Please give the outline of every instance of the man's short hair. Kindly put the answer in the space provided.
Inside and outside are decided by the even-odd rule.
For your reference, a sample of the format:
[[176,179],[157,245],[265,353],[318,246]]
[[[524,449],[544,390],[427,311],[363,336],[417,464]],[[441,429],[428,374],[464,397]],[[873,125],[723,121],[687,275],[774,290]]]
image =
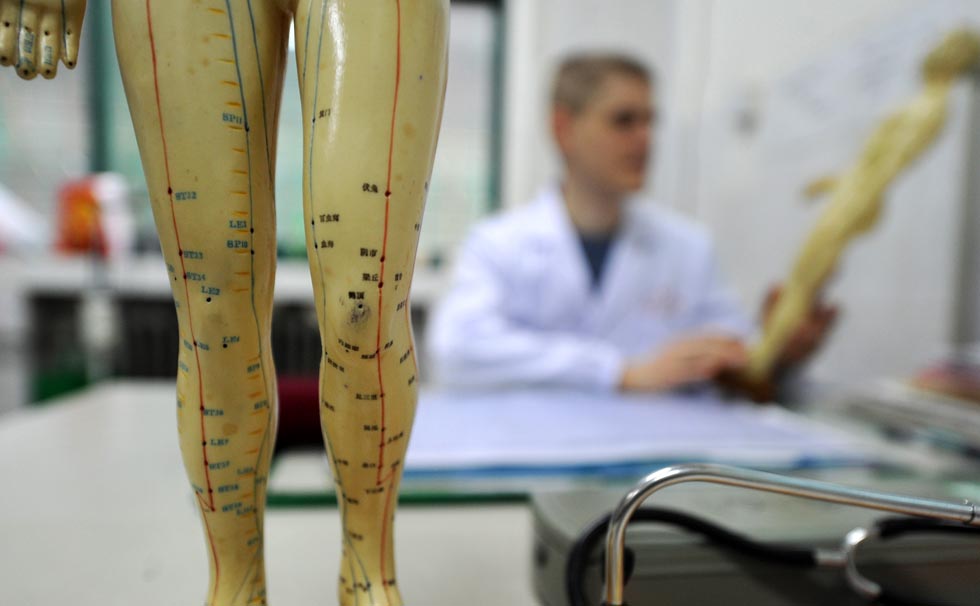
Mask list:
[[649,68],[634,58],[622,54],[610,53],[583,53],[570,56],[564,59],[557,70],[552,89],[552,107],[564,107],[577,114],[588,105],[606,78],[611,75],[624,75],[642,80],[649,84],[653,84],[653,73]]

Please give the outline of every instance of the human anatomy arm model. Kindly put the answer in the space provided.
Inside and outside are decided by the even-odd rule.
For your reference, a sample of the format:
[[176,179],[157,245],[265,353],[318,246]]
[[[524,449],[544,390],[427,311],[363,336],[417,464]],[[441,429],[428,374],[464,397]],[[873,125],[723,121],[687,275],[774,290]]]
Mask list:
[[761,382],[767,379],[781,356],[787,342],[808,315],[822,287],[838,265],[841,254],[851,240],[873,228],[878,220],[886,191],[898,176],[935,141],[945,122],[950,91],[957,78],[977,64],[980,54],[980,38],[970,30],[961,30],[950,33],[927,57],[922,68],[924,87],[917,96],[883,121],[871,136],[854,166],[836,178],[824,178],[810,188],[813,193],[829,193],[830,199],[801,250],[776,304],[767,318],[761,340],[752,350],[747,375],[751,381]]

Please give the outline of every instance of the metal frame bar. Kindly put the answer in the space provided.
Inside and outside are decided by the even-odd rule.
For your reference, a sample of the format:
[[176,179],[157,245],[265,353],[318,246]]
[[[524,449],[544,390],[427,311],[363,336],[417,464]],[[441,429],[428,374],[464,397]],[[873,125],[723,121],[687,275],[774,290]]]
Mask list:
[[605,606],[623,606],[624,576],[623,560],[626,528],[635,511],[655,492],[672,485],[687,482],[706,482],[801,497],[810,499],[910,515],[958,522],[980,527],[977,506],[967,501],[958,503],[879,492],[847,487],[835,484],[721,465],[705,464],[683,464],[660,469],[638,482],[622,499],[616,509],[610,522],[606,544],[605,581]]

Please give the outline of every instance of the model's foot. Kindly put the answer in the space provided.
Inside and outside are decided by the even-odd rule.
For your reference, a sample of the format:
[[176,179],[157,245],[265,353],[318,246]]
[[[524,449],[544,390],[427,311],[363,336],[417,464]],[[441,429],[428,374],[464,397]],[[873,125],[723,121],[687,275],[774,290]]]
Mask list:
[[87,0],[0,0],[0,65],[14,67],[21,78],[31,80],[39,73],[48,80],[56,75],[59,59],[69,68],[73,68],[77,62],[78,44]]

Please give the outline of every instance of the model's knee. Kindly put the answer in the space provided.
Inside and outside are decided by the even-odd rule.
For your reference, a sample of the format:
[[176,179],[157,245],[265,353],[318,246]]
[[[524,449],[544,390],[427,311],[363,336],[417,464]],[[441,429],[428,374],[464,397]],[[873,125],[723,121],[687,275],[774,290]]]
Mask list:
[[[218,303],[213,296],[210,302],[206,300],[190,306],[191,314],[195,336],[200,340],[218,347],[228,343],[227,337],[242,337],[254,334],[257,329],[267,331],[272,326],[268,318],[263,319],[257,309],[246,303]],[[233,341],[238,342],[239,338]]]

